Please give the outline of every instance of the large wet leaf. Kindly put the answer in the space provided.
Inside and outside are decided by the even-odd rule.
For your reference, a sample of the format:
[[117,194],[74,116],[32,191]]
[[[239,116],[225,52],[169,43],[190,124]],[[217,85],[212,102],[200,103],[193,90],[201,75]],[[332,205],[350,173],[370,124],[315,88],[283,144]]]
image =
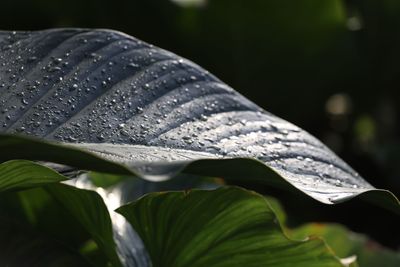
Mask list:
[[283,233],[274,213],[265,199],[261,196],[242,189],[225,187],[212,191],[203,191],[199,190],[180,192],[151,193],[132,203],[122,207],[117,210],[126,217],[143,240],[151,258],[153,267],[166,266],[182,267],[187,266],[252,266],[343,266],[338,259],[330,252],[322,241],[317,239],[301,242],[289,240]]
[[[200,159],[237,158],[251,158],[259,161],[242,161],[232,169],[226,169],[226,162],[217,161],[195,162],[184,170],[188,172],[199,172],[213,176],[240,176],[245,179],[249,172],[257,173],[260,178],[269,179],[260,174],[271,173],[268,168],[259,166],[261,162],[285,179],[282,184],[290,184],[319,201],[326,203],[336,203],[375,189],[320,142],[305,131],[265,111],[198,66],[185,59],[121,33],[104,30],[60,29],[34,32],[0,32],[0,133],[21,134],[74,145],[111,160],[128,164],[136,172],[149,179],[167,179],[191,162]],[[3,136],[2,141],[10,150],[1,150],[2,159],[27,158],[63,162],[77,161],[45,150],[35,151],[16,151],[21,145]],[[385,200],[398,206],[398,201],[390,196]],[[96,162],[92,157],[91,167]],[[250,166],[257,171],[249,171]],[[379,199],[383,193],[378,191]]]

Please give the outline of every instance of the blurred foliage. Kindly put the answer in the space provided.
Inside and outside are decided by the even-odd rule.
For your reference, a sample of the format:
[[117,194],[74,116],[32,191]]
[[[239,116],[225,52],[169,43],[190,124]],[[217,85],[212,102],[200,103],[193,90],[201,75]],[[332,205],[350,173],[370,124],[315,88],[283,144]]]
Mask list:
[[287,217],[284,209],[277,199],[270,197],[265,197],[283,226],[286,234],[291,238],[297,240],[305,240],[309,238],[319,237],[323,239],[335,253],[339,258],[347,258],[355,255],[357,258],[357,265],[363,267],[373,267],[377,266],[394,267],[399,265],[400,261],[400,254],[385,248],[370,239],[365,235],[353,232],[339,224],[315,223],[308,223],[296,228],[287,228]]
[[341,225],[329,224],[319,224],[316,223],[312,224],[308,224],[289,232],[289,236],[294,239],[303,240],[308,237],[322,237],[335,252],[338,257],[349,257],[353,255],[357,255],[357,263],[362,267],[373,267],[378,266],[393,267],[397,267],[400,262],[400,254],[393,252],[382,247],[378,244],[370,240],[364,235],[351,232]]
[[[239,0],[123,0],[119,1],[99,0],[56,0],[3,0],[0,27],[5,30],[30,30],[57,27],[81,27],[110,28],[122,31],[186,57],[201,65],[267,110],[296,124],[320,138],[375,186],[389,189],[400,196],[400,137],[399,112],[400,92],[397,88],[400,84],[400,69],[398,65],[400,58],[400,2],[396,0],[303,0],[289,1],[255,0],[251,1]],[[387,240],[385,236],[382,241],[398,247],[400,241]],[[388,217],[392,224],[399,223],[399,219]]]

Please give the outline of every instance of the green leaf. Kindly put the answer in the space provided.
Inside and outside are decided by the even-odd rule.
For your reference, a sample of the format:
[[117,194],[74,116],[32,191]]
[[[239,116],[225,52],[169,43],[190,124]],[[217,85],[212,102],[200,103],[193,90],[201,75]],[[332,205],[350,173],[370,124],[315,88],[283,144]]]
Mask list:
[[89,172],[88,175],[90,179],[94,186],[99,187],[108,188],[117,184],[121,182],[127,178],[127,177],[122,176],[113,174],[102,173],[98,172]]
[[347,257],[353,255],[357,255],[357,261],[361,267],[373,267],[377,266],[394,267],[400,266],[400,251],[396,252],[385,248],[374,242],[364,235],[352,232],[343,226],[335,224],[322,224],[312,223],[289,231],[290,237],[298,239],[302,239],[311,236],[318,236],[325,240],[330,247],[335,251],[336,255],[343,257]]
[[[74,219],[78,220],[95,241],[101,250],[106,254],[113,266],[121,266],[115,247],[112,224],[108,210],[101,196],[93,191],[81,189],[63,184],[54,184],[58,182],[68,179],[53,170],[38,164],[24,160],[15,160],[0,164],[0,192],[8,190],[19,190],[35,186],[42,186],[46,185],[46,190],[51,194],[53,198],[61,203],[69,212]],[[32,203],[28,203],[25,205],[28,219],[34,222],[36,219],[34,213],[35,205],[39,206],[44,203],[41,199],[34,199]],[[30,202],[29,197],[23,200]],[[48,197],[41,195],[45,198]]]
[[[153,180],[168,179],[183,169],[189,173],[204,172],[204,165],[195,163],[199,159],[245,158],[254,160],[228,164],[238,166],[233,170],[244,169],[235,175],[248,178],[249,168],[263,169],[258,178],[267,180],[266,183],[279,184],[291,189],[295,188],[326,204],[337,203],[376,189],[319,141],[302,129],[265,111],[195,64],[176,55],[121,33],[107,30],[69,29],[54,29],[34,32],[0,32],[0,74],[4,85],[0,90],[0,132],[11,134],[17,133],[72,145],[94,153],[103,158],[130,165],[132,172]],[[111,170],[127,174],[127,170],[103,160],[98,167],[99,160],[76,151],[35,144],[38,150],[31,150],[3,135],[0,141],[7,149],[0,152],[2,159],[38,159],[61,163],[80,168]],[[386,197],[398,210],[398,201],[388,193]],[[207,171],[206,176],[218,176],[217,170]],[[266,174],[283,177],[280,181],[268,178]],[[71,158],[81,154],[87,164],[79,162],[80,158]],[[207,162],[221,169],[224,164]]]
[[90,234],[101,250],[105,253],[112,264],[113,267],[122,266],[116,251],[116,246],[113,237],[113,230],[109,212],[101,196],[95,192],[90,190],[80,189],[72,186],[61,184],[54,184],[46,187],[46,190],[68,210],[74,218],[76,218]]
[[0,164],[0,192],[15,189],[27,188],[41,185],[51,183],[59,182],[68,179],[51,169],[35,163],[25,160],[13,160],[6,162]]
[[[79,252],[90,262],[96,266],[103,267],[110,266],[110,260],[109,255],[115,252],[111,242],[107,248],[101,247],[97,244],[93,247],[94,239],[93,235],[104,235],[103,239],[105,239],[113,233],[103,233],[100,227],[103,222],[97,222],[93,225],[81,218],[83,215],[71,212],[63,202],[70,200],[57,199],[68,193],[61,194],[58,198],[53,197],[50,191],[53,185],[57,187],[60,186],[52,184],[42,187],[38,187],[16,192],[5,192],[0,195],[0,217],[5,218],[10,218],[17,222],[23,224],[28,228],[32,228],[34,231],[42,234],[65,245],[73,251]],[[85,215],[86,217],[93,213],[103,214],[100,204],[97,208],[90,213]],[[90,203],[82,202],[76,209],[81,210],[86,208]],[[81,190],[76,188],[64,185],[60,185],[66,187],[60,190],[69,191],[71,187],[76,190]],[[91,250],[86,250],[87,244],[92,244]],[[77,199],[77,197],[70,193],[69,196]],[[2,244],[7,248],[7,242]],[[105,249],[113,250],[107,253]],[[87,209],[94,209],[90,205]],[[100,221],[102,216],[97,216]],[[83,195],[86,190],[82,190]],[[90,227],[90,231],[86,230]]]
[[325,245],[323,241],[314,239],[303,242],[289,240],[284,234],[274,213],[265,199],[258,194],[238,188],[225,187],[212,191],[197,190],[181,192],[151,193],[132,203],[117,209],[118,212],[125,216],[141,237],[149,253],[154,267],[215,266],[319,266],[343,266],[340,262]]
[[0,261],[3,266],[13,267],[28,266],[57,267],[80,266],[78,267],[91,266],[84,258],[77,253],[72,251],[67,247],[40,233],[34,231],[25,225],[21,224],[20,222],[1,217],[0,224]]

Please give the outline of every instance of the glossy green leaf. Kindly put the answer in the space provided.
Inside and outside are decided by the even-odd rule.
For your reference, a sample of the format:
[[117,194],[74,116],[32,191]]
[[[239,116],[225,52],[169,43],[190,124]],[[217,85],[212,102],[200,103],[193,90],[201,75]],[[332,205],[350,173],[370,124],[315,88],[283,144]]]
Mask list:
[[[55,183],[68,179],[53,170],[38,164],[24,160],[14,160],[0,164],[0,191],[19,190],[36,186],[45,186],[46,190],[58,201],[66,208],[74,219],[78,220],[81,224],[96,242],[101,250],[106,254],[113,266],[121,266],[115,247],[112,224],[108,210],[101,196],[93,191],[81,189],[63,184]],[[30,220],[35,221],[33,213],[26,215],[30,216]]]
[[94,191],[81,189],[67,185],[61,184],[55,184],[46,187],[46,190],[70,212],[72,216],[78,220],[91,236],[100,248],[107,256],[114,267],[121,266],[119,258],[116,252],[116,246],[113,237],[113,231],[112,224],[108,210],[101,196]]
[[30,188],[28,187],[39,186],[45,184],[59,182],[67,179],[63,176],[51,169],[30,161],[24,160],[13,160],[6,162],[0,164],[0,192],[1,192],[13,189]]
[[[74,252],[82,255],[91,263],[95,266],[102,267],[110,267],[110,260],[107,254],[95,242],[90,232],[85,229],[90,226],[81,224],[81,219],[73,215],[62,202],[52,196],[45,188],[52,187],[52,184],[47,186],[31,188],[27,190],[18,191],[14,190],[0,194],[0,217],[10,220],[16,223],[20,224],[36,233],[39,233],[39,237],[43,235],[64,245]],[[91,231],[100,231],[96,223]],[[7,242],[2,242],[5,239],[1,239],[2,245],[7,249]],[[87,244],[92,244],[89,250]],[[66,191],[70,188],[66,186]],[[86,206],[83,202],[82,206]]]
[[302,242],[289,240],[284,234],[274,213],[265,199],[261,196],[255,193],[237,188],[224,187],[213,191],[206,191],[198,190],[179,192],[151,193],[132,203],[118,209],[117,211],[126,217],[141,237],[147,249],[154,267],[164,266],[162,267],[207,266],[214,267],[219,266],[317,266],[343,266],[321,240],[315,239]]

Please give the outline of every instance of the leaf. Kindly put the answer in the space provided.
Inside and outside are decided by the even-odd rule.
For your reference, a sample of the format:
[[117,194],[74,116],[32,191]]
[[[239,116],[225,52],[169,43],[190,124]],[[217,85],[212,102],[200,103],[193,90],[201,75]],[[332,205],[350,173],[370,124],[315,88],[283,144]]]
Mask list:
[[121,215],[113,211],[120,206],[124,196],[118,187],[114,190],[105,190],[102,188],[96,188],[87,176],[83,175],[75,179],[69,183],[74,186],[58,185],[51,185],[46,188],[54,198],[59,200],[85,228],[91,235],[93,239],[110,260],[113,266],[120,266],[120,259],[122,262],[122,266],[143,267],[149,266],[147,253],[144,248],[143,243],[137,234]]
[[357,255],[357,261],[361,267],[372,267],[377,266],[394,267],[400,265],[400,252],[395,252],[385,248],[370,240],[365,236],[361,234],[353,233],[343,226],[335,224],[319,224],[316,223],[312,224],[308,224],[289,232],[289,237],[297,239],[303,239],[309,236],[317,236],[323,238],[327,243],[335,252],[339,257],[347,257],[351,255]]
[[[376,190],[324,145],[302,129],[263,110],[209,73],[190,61],[121,33],[107,30],[67,29],[56,29],[34,32],[0,32],[0,111],[0,133],[20,134],[72,145],[94,153],[103,158],[129,165],[134,173],[151,180],[166,180],[181,170],[190,173],[225,177],[231,175],[243,178],[249,172],[258,174],[256,178],[291,189],[291,185],[310,196],[326,204],[338,203],[367,192],[372,192],[371,202],[382,197],[394,210],[398,210],[399,202],[392,194]],[[1,142],[8,150],[1,150],[1,159],[38,159],[62,163],[73,162],[72,166],[97,170],[101,168],[126,173],[126,169],[101,160],[105,166],[96,166],[100,161],[96,158],[71,150],[31,142],[40,151],[18,150],[22,145],[8,136],[2,136]],[[198,162],[199,159],[217,159],[222,158],[244,158],[257,160],[219,161]],[[85,162],[78,162],[79,158],[71,159],[72,155],[82,155]],[[235,168],[224,170],[227,165]],[[276,179],[277,174],[285,180]],[[67,152],[59,154],[54,151]]]
[[342,266],[339,261],[327,248],[321,240],[315,239],[304,242],[289,240],[283,233],[274,213],[264,198],[257,194],[237,188],[224,187],[213,191],[207,191],[197,190],[181,192],[151,193],[132,203],[117,209],[118,212],[125,216],[141,237],[149,253],[154,267],[213,266],[309,266]]
[[39,266],[48,267],[52,266],[57,267],[66,266],[77,266],[81,267],[86,266],[91,266],[87,261],[80,256],[61,244],[43,235],[37,233],[15,221],[2,217],[0,223],[0,261],[3,266],[13,267],[26,266]]
[[[82,221],[82,217],[87,217],[94,213],[101,219],[102,210],[101,203],[95,208],[83,202],[78,209],[83,210],[87,208],[92,209],[90,213],[83,215],[75,216],[76,212],[70,212],[63,202],[70,200],[59,200],[51,195],[48,190],[41,187],[31,189],[15,192],[8,192],[0,195],[0,217],[5,218],[11,218],[15,221],[25,225],[25,227],[34,229],[37,232],[45,235],[54,240],[56,240],[74,251],[78,251],[91,263],[95,266],[104,267],[110,267],[110,254],[115,254],[115,243],[108,243],[106,248],[102,247],[95,243],[92,233],[99,236],[104,235],[99,238],[106,240],[111,235],[112,237],[114,229],[107,233],[101,226],[108,220],[97,222],[92,216],[92,221],[96,221],[94,225],[90,225],[89,220]],[[67,190],[60,197],[68,193],[69,189],[74,187],[66,186],[62,190]],[[73,194],[69,193],[70,197],[77,199]],[[3,246],[7,247],[6,242]],[[90,227],[90,231],[86,230]],[[104,251],[105,249],[110,251]]]
[[[266,197],[267,200],[283,227],[285,234],[292,239],[299,240],[306,240],[310,238],[317,237],[323,239],[335,253],[339,257],[344,258],[353,256],[357,256],[357,266],[366,267],[381,266],[394,267],[400,265],[400,251],[393,251],[382,246],[365,235],[353,232],[342,225],[331,223],[309,223],[298,227],[292,228],[286,227],[286,214],[283,207],[278,200],[272,197]],[[394,231],[393,235],[397,235]]]
[[[121,266],[115,247],[112,224],[108,210],[101,196],[93,191],[81,189],[63,184],[55,184],[55,182],[59,182],[67,178],[54,171],[46,167],[24,160],[15,160],[0,164],[0,193],[11,189],[15,190],[19,190],[35,186],[46,185],[46,190],[70,212],[73,217],[80,222],[80,223],[92,237],[114,266]],[[32,221],[35,218],[31,217]]]
[[122,266],[115,249],[115,245],[113,237],[113,231],[111,219],[106,206],[101,196],[95,192],[90,190],[79,189],[71,186],[60,184],[56,184],[46,187],[46,189],[56,200],[60,201],[65,208],[70,212],[73,217],[77,219],[90,234],[101,250],[105,253],[112,264],[112,266]]
[[19,189],[23,188],[27,188],[35,186],[39,186],[45,184],[59,182],[67,179],[65,177],[59,174],[53,170],[38,164],[29,161],[23,160],[14,160],[6,162],[0,164],[0,192],[1,192],[17,188]]

